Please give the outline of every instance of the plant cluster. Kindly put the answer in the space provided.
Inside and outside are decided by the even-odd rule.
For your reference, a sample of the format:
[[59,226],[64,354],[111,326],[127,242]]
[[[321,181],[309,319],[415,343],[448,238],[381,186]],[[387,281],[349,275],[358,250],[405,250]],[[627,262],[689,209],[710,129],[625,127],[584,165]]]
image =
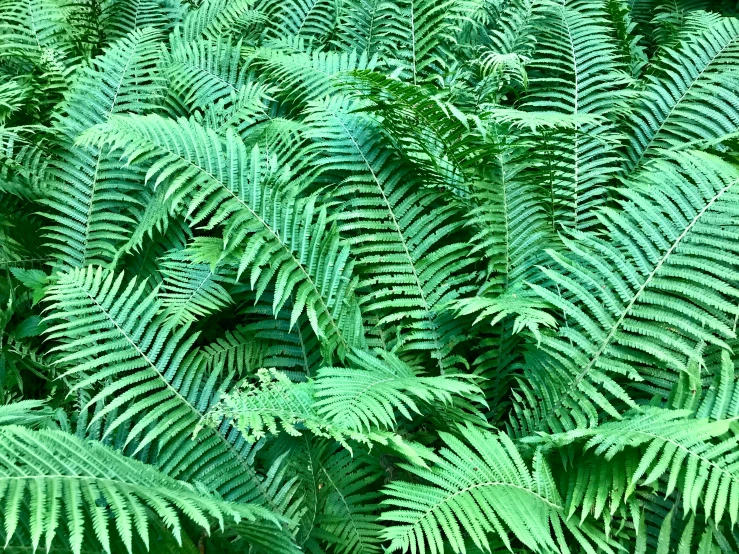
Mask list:
[[711,554],[739,552],[739,373],[735,370],[739,313],[739,23],[730,4],[700,0],[0,0],[0,543],[7,552],[102,553],[422,554],[504,552]]

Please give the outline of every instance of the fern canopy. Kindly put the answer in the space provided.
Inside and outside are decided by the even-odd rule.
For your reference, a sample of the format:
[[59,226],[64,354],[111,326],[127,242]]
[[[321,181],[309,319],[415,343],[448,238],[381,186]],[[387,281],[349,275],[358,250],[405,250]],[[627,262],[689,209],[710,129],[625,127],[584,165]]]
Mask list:
[[0,546],[9,553],[360,554],[602,553],[714,554],[739,552],[739,390],[737,373],[739,302],[739,22],[733,2],[697,0],[0,0]]

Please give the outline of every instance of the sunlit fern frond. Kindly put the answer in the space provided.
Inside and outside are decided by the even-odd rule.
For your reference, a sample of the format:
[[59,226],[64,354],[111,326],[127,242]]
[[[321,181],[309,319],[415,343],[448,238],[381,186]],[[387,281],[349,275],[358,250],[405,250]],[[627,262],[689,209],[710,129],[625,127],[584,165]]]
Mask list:
[[536,455],[531,470],[506,434],[495,434],[468,427],[459,429],[464,441],[452,435],[441,434],[444,445],[438,453],[433,467],[404,466],[416,482],[394,481],[384,489],[388,497],[383,503],[391,508],[382,514],[382,520],[397,523],[385,531],[385,538],[391,541],[388,551],[444,553],[446,544],[456,553],[467,552],[464,545],[466,536],[481,550],[490,550],[488,535],[499,536],[508,548],[512,547],[511,535],[533,551],[561,552],[565,547],[565,530],[587,551],[615,552],[607,537],[589,521],[581,523],[567,518],[550,469],[541,455]]
[[160,470],[180,480],[199,482],[228,499],[259,502],[278,512],[289,513],[294,499],[287,482],[285,490],[271,490],[268,481],[258,476],[237,432],[226,424],[218,430],[209,429],[193,440],[192,435],[203,415],[217,399],[222,378],[220,368],[211,368],[193,345],[199,335],[189,331],[189,325],[177,327],[157,315],[162,308],[157,289],[149,292],[145,282],[124,281],[123,275],[89,266],[60,275],[46,298],[51,303],[48,336],[60,343],[56,350],[60,353],[59,365],[64,368],[73,390],[90,390],[90,397],[83,409],[98,405],[88,426],[104,424],[102,438],[122,431],[123,442],[119,447],[132,455],[149,450],[149,444],[156,450],[155,464]]

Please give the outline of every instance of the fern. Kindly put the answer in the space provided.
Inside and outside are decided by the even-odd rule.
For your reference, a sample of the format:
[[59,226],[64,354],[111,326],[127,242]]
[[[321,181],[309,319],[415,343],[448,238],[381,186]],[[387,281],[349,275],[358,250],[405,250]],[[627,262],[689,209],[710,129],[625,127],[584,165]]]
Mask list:
[[396,482],[386,488],[389,497],[385,503],[395,508],[383,514],[383,519],[401,523],[385,532],[391,542],[389,550],[443,552],[442,531],[454,552],[466,552],[463,536],[467,533],[478,548],[489,550],[487,533],[496,532],[510,549],[507,530],[511,530],[521,542],[534,551],[545,550],[558,551],[566,528],[587,551],[595,545],[607,553],[613,551],[605,536],[588,524],[578,525],[564,517],[562,504],[548,466],[539,456],[532,471],[528,468],[509,437],[504,434],[498,436],[470,427],[459,430],[471,447],[452,435],[441,435],[446,447],[441,450],[433,468],[428,470],[407,465],[411,474],[425,482],[419,483]]
[[[63,266],[81,267],[89,263],[105,263],[115,256],[117,246],[127,239],[135,208],[147,199],[144,191],[138,192],[143,173],[135,167],[123,171],[97,148],[84,148],[73,144],[79,135],[93,125],[106,121],[113,113],[149,109],[161,89],[157,73],[159,56],[158,42],[162,35],[151,29],[141,31],[135,31],[111,46],[101,58],[97,67],[88,67],[68,96],[58,123],[58,132],[63,138],[63,148],[53,170],[56,185],[49,193],[46,203],[54,211],[48,215],[54,223],[49,227],[48,234]],[[92,86],[97,92],[91,103],[86,102]],[[116,191],[128,191],[127,195],[116,194]]]
[[[670,371],[684,371],[699,340],[725,347],[726,341],[734,336],[735,296],[733,258],[711,248],[714,234],[731,233],[734,187],[738,181],[734,168],[707,154],[686,152],[654,162],[623,195],[623,211],[602,211],[601,222],[610,232],[610,243],[595,235],[577,234],[565,241],[571,252],[566,255],[551,253],[556,268],[542,270],[558,288],[533,285],[541,296],[565,312],[569,323],[559,331],[559,337],[542,340],[542,355],[531,356],[530,384],[521,384],[541,399],[540,409],[533,413],[520,413],[520,427],[566,429],[598,420],[597,408],[619,418],[617,404],[635,405],[627,390],[641,388],[655,392],[670,386]],[[720,288],[708,291],[700,284],[706,281],[723,283]],[[576,296],[584,299],[582,304],[571,303]],[[622,382],[622,377],[644,385]],[[556,388],[544,383],[561,382]],[[555,389],[565,394],[549,395]]]
[[163,280],[160,297],[165,311],[170,319],[180,323],[193,322],[200,318],[223,308],[232,302],[229,294],[219,282],[224,280],[223,276],[206,265],[188,263],[186,254],[174,253],[161,262],[161,271],[163,275]]
[[[326,229],[324,210],[316,213],[315,200],[300,201],[293,207],[290,199],[282,200],[269,186],[270,176],[262,174],[258,150],[254,149],[250,156],[242,142],[231,132],[224,140],[190,120],[175,122],[157,116],[120,118],[89,132],[86,140],[123,149],[130,161],[143,158],[156,160],[149,170],[149,176],[158,174],[157,184],[167,177],[177,177],[168,188],[167,195],[174,195],[175,206],[184,200],[189,203],[187,211],[195,225],[207,220],[211,227],[226,221],[224,248],[232,251],[238,247],[239,274],[251,266],[250,281],[260,294],[273,279],[277,287],[273,304],[275,312],[294,294],[296,303],[291,316],[292,324],[305,309],[315,333],[325,341],[329,353],[338,348],[340,357],[356,341],[362,341],[361,321],[357,317],[357,310],[350,300],[354,284],[351,277],[352,265],[347,247],[342,243],[334,229]],[[192,148],[203,139],[211,145],[206,153]],[[222,154],[228,161],[213,172],[214,154],[219,161]],[[278,268],[270,256],[276,252],[282,258]]]
[[681,148],[698,139],[718,139],[736,131],[737,123],[734,72],[728,69],[735,62],[739,27],[734,19],[722,19],[704,31],[691,36],[692,41],[685,41],[682,49],[665,51],[659,62],[658,69],[635,106],[626,168],[631,171],[639,167],[659,149],[668,148]]
[[[147,508],[166,525],[179,543],[182,530],[182,515],[208,531],[215,521],[222,530],[227,521],[267,519],[280,523],[270,512],[259,507],[228,503],[214,498],[208,499],[191,487],[167,477],[140,463],[126,458],[98,444],[87,442],[58,431],[31,431],[15,426],[6,426],[1,429],[3,462],[0,475],[4,508],[3,513],[7,545],[14,533],[21,517],[28,518],[32,545],[35,550],[43,540],[48,550],[64,524],[72,552],[80,553],[88,521],[104,551],[111,552],[109,519],[114,520],[116,532],[129,553],[135,540],[143,542],[148,549],[150,540]],[[273,533],[279,533],[279,526],[275,526]]]
[[395,409],[410,420],[412,412],[421,413],[415,401],[452,403],[452,395],[474,394],[478,389],[460,378],[434,377],[417,377],[409,367],[395,357],[385,354],[381,359],[364,355],[353,355],[348,358],[351,363],[362,368],[347,371],[334,368],[325,368],[319,371],[315,382],[293,384],[284,376],[275,371],[259,370],[259,384],[246,383],[244,390],[226,396],[210,413],[210,420],[218,423],[225,419],[233,418],[240,429],[253,441],[262,438],[267,433],[278,434],[278,422],[284,431],[295,436],[300,436],[299,426],[304,427],[316,436],[336,440],[349,449],[349,441],[355,441],[369,445],[374,442],[396,448],[408,456],[418,459],[412,445],[405,445],[400,437],[386,431],[396,428]]
[[260,554],[622,552],[670,554],[739,552],[737,474],[739,394],[735,369],[739,312],[737,19],[730,1],[689,0],[0,0],[0,515],[0,543],[7,552],[253,553]]
[[[466,244],[451,241],[441,250],[429,250],[438,237],[452,235],[459,226],[454,205],[436,204],[438,195],[434,190],[418,187],[391,151],[383,150],[378,143],[378,131],[372,120],[351,113],[353,105],[349,99],[338,99],[316,105],[310,116],[311,138],[319,141],[326,156],[324,168],[350,172],[346,184],[334,191],[334,196],[341,199],[349,209],[340,214],[341,225],[349,231],[361,230],[351,242],[362,265],[359,270],[366,276],[358,285],[372,290],[364,300],[363,312],[379,314],[381,326],[398,322],[408,329],[400,341],[408,350],[430,350],[441,371],[457,362],[452,351],[459,341],[458,326],[439,313],[439,306],[472,289],[469,277],[462,271],[475,261],[468,258]],[[428,211],[421,216],[422,206]]]
[[[98,389],[87,403],[88,408],[99,401],[107,401],[104,408],[97,410],[88,425],[106,418],[103,436],[109,435],[120,427],[126,431],[123,446],[133,455],[146,452],[145,447],[153,443],[157,448],[156,465],[168,474],[183,479],[203,482],[229,499],[257,500],[279,511],[288,510],[292,495],[272,497],[267,482],[260,479],[236,441],[235,433],[228,426],[207,432],[196,443],[189,440],[203,414],[215,402],[220,384],[218,371],[206,372],[207,365],[197,351],[190,351],[198,335],[189,333],[186,325],[176,329],[156,315],[161,309],[156,290],[146,293],[146,283],[137,283],[135,279],[124,285],[123,276],[90,266],[85,269],[76,269],[61,277],[46,298],[55,303],[48,332],[52,338],[64,340],[57,348],[63,354],[58,363],[69,367],[65,375],[75,378],[71,390],[81,390],[96,384]],[[76,309],[81,317],[65,322],[64,310]]]

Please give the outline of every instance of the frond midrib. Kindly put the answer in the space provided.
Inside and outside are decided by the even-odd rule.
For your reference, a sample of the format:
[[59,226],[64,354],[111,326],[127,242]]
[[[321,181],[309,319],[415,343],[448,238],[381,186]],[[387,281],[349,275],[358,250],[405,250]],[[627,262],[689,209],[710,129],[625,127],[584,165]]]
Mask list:
[[348,503],[344,495],[338,486],[334,482],[329,473],[319,461],[318,464],[328,480],[331,486],[336,492],[338,494],[345,509],[344,511],[351,524],[355,536],[361,548],[360,550],[354,550],[354,552],[367,552],[367,548],[366,543],[358,529],[355,520],[352,516],[353,515]]
[[435,510],[440,506],[446,504],[456,497],[476,489],[487,487],[493,487],[497,486],[515,489],[529,494],[547,505],[559,513],[565,508],[555,503],[535,492],[522,486],[502,481],[489,481],[482,483],[478,483],[459,490],[447,496],[439,502],[435,504],[414,521],[407,524],[411,526],[415,527]]

